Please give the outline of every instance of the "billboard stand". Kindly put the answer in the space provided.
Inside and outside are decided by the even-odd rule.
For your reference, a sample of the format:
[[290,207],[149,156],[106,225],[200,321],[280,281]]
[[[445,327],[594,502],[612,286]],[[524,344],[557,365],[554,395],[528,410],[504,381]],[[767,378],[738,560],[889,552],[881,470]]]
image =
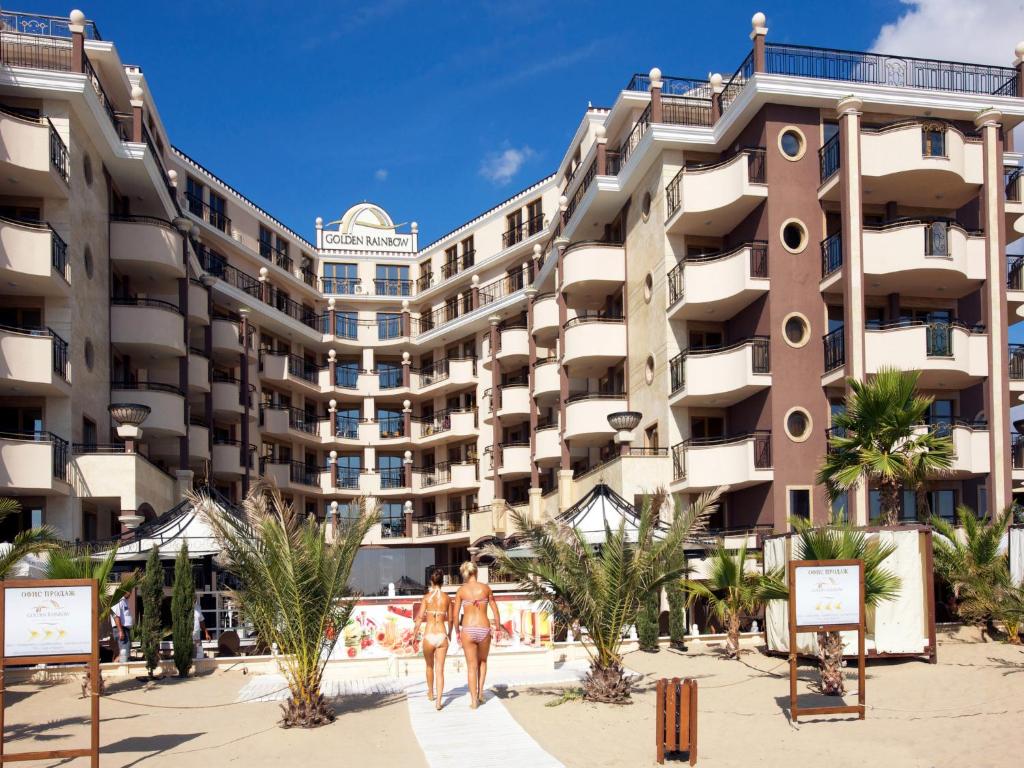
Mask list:
[[[93,579],[31,580],[0,581],[0,763],[65,758],[89,757],[92,768],[99,768],[99,658],[98,627],[99,611],[97,582]],[[5,750],[3,734],[5,703],[5,671],[7,667],[43,664],[68,664],[87,663],[91,681],[90,746],[85,748],[33,751],[12,753]]]
[[[865,598],[864,565],[862,560],[852,560],[794,561],[788,562],[789,612],[790,720],[796,722],[800,715],[836,714],[853,713],[865,719]],[[797,662],[797,634],[801,632],[820,632],[825,631],[856,631],[858,636],[858,704],[799,708],[797,700],[798,667]]]

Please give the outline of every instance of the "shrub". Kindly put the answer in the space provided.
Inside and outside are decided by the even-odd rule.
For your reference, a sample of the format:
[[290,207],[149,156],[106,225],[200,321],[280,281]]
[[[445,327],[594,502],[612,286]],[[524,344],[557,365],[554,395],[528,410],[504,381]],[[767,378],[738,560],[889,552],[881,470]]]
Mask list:
[[648,593],[642,600],[637,615],[636,623],[639,649],[654,652],[658,651],[660,604],[660,588]]
[[140,642],[142,654],[146,663],[147,673],[151,679],[159,663],[159,645],[162,637],[161,612],[164,578],[158,549],[154,545],[148,558],[140,588],[142,603],[142,614],[139,626]]
[[681,580],[672,580],[666,586],[667,598],[669,606],[669,634],[672,647],[681,648],[685,645],[686,625],[685,609],[686,597],[685,589]]
[[171,609],[172,617],[173,661],[180,677],[187,676],[193,660],[194,651],[193,638],[195,593],[191,565],[188,555],[187,545],[183,543],[175,563]]

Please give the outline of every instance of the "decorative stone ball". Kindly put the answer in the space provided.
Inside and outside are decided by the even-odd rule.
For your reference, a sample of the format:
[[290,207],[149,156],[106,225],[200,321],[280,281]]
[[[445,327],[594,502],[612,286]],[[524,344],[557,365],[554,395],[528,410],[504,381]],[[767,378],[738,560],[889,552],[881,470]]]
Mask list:
[[752,28],[756,30],[765,26],[766,22],[766,15],[762,12],[757,12],[751,17],[751,22]]

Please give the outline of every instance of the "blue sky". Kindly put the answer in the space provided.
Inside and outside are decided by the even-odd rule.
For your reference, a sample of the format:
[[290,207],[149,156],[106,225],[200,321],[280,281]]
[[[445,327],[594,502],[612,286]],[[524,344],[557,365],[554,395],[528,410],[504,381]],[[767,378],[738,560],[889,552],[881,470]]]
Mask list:
[[[173,142],[297,231],[311,238],[316,215],[332,220],[351,204],[366,199],[381,203],[397,221],[418,221],[424,244],[554,170],[588,102],[609,106],[631,75],[658,66],[667,74],[706,77],[710,70],[731,73],[749,50],[750,15],[757,9],[767,13],[771,40],[860,49],[870,47],[883,24],[894,21],[907,9],[896,0],[864,0],[850,14],[838,2],[702,3],[542,2],[534,0],[468,2],[381,0],[368,4],[320,2],[85,2],[81,7],[117,45],[124,61],[142,66]],[[24,0],[24,7],[65,16],[70,4]]]

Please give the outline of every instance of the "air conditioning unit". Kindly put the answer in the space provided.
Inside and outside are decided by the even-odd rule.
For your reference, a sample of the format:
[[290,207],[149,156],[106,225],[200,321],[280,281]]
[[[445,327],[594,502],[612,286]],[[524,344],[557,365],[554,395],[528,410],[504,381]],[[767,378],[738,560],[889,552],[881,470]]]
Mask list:
[[353,287],[353,293],[357,295],[366,295],[368,292],[362,283],[356,283]]

